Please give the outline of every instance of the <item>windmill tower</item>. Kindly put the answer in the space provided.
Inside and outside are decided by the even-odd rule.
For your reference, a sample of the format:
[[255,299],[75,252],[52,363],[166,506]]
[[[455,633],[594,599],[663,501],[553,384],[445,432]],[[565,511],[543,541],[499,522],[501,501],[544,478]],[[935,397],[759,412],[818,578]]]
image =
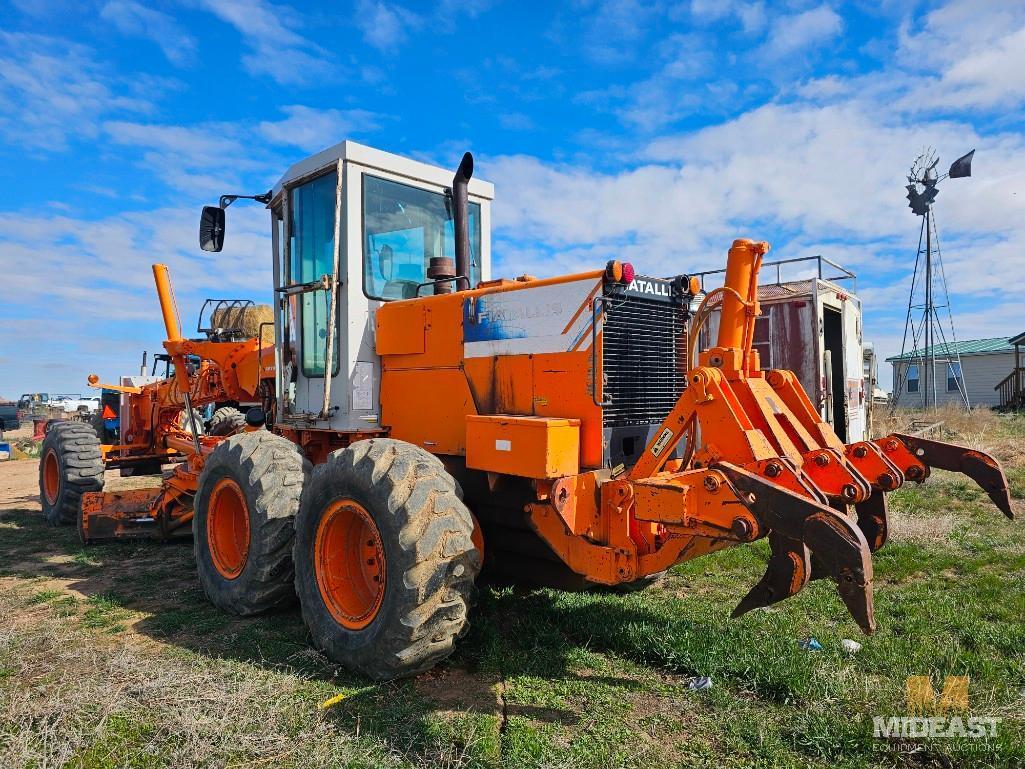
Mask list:
[[[930,147],[916,158],[908,174],[907,195],[912,212],[921,218],[920,235],[907,311],[900,361],[892,408],[896,408],[905,397],[907,406],[920,406],[926,409],[936,408],[938,402],[937,365],[941,366],[947,380],[954,379],[961,400],[966,408],[970,407],[957,344],[933,206],[939,191],[938,184],[948,178],[970,177],[974,149],[954,162],[942,177],[936,170],[940,159]],[[910,370],[916,366],[921,373],[916,392],[904,392]],[[940,319],[939,310],[945,311],[945,322]]]

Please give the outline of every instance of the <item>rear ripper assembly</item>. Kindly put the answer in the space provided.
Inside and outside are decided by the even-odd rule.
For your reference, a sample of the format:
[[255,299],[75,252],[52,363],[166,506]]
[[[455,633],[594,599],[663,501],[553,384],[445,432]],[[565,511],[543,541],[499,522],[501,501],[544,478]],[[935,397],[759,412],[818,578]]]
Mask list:
[[[871,554],[886,542],[888,527],[885,494],[909,481],[924,482],[932,467],[962,472],[978,483],[1007,517],[1012,518],[1007,481],[998,463],[987,453],[899,434],[845,446],[819,415],[791,371],[761,370],[753,342],[758,270],[768,243],[736,239],[729,253],[725,287],[709,294],[696,314],[693,338],[707,311],[721,297],[722,312],[717,346],[701,353],[698,366],[689,371],[687,387],[633,468],[620,474],[599,472],[555,481],[543,500],[531,505],[531,520],[538,531],[573,569],[604,585],[628,582],[705,553],[768,536],[772,553],[766,573],[734,609],[734,617],[792,596],[814,578],[831,577],[851,615],[867,634],[874,630]],[[593,542],[584,534],[601,520],[608,533],[606,543]],[[684,439],[692,445],[689,462],[668,459]],[[596,487],[594,501],[581,491]]]

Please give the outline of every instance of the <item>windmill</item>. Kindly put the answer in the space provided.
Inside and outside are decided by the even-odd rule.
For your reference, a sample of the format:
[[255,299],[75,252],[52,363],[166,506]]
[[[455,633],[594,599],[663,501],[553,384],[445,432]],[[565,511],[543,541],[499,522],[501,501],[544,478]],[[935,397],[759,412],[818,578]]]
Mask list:
[[[922,373],[917,389],[921,405],[927,409],[937,406],[937,386],[936,365],[943,364],[949,382],[952,378],[966,408],[970,407],[957,344],[933,207],[939,191],[938,184],[946,179],[970,177],[974,149],[952,163],[947,173],[940,176],[937,170],[939,158],[933,148],[927,148],[916,158],[908,173],[907,196],[912,213],[921,218],[920,233],[900,357],[899,380],[895,388],[892,409],[898,406],[913,367],[917,365]],[[938,310],[945,310],[946,324],[941,320]],[[937,287],[942,294],[937,302]],[[916,393],[907,392],[909,399]]]

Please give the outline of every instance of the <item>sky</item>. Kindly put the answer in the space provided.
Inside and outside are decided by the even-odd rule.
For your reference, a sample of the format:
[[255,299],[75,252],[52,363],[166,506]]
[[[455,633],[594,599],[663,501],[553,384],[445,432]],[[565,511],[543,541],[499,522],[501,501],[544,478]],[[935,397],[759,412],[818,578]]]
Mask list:
[[494,183],[494,275],[550,275],[600,267],[611,257],[633,262],[640,273],[665,275],[720,268],[733,238],[750,237],[772,242],[771,259],[823,254],[857,272],[866,336],[883,356],[899,353],[919,227],[904,198],[907,169],[923,148],[934,147],[942,167],[976,147],[972,178],[945,181],[935,208],[958,339],[1008,336],[1025,331],[1025,3],[958,0],[947,2],[795,2],[576,0],[564,3],[438,0],[430,4],[381,0],[291,5],[260,0],[185,0],[181,2],[0,0],[0,395],[13,399],[25,391],[84,392],[88,372],[108,380],[137,371],[142,350],[159,351],[164,336],[150,271],[153,261],[169,264],[188,331],[204,296],[270,299],[269,216],[259,205],[232,207],[226,249],[215,256],[198,250],[199,208],[225,194],[266,191],[291,163],[346,138],[454,169],[466,149],[476,154],[476,175]]

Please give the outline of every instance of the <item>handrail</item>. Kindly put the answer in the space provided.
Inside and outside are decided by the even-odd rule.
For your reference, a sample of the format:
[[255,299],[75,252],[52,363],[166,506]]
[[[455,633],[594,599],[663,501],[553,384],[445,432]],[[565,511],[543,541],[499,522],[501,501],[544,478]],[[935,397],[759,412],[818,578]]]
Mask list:
[[1013,378],[1016,374],[1020,376],[1025,371],[1025,367],[1017,367],[1012,370],[1003,380],[994,387],[994,390],[1001,389],[999,388]]
[[[776,280],[774,285],[782,284],[780,267],[784,265],[813,261],[817,262],[817,276],[819,280],[835,281],[848,280],[853,282],[856,290],[857,275],[850,270],[822,255],[811,255],[813,256],[791,258],[762,263],[761,267],[763,271],[767,268],[776,267]],[[704,276],[726,273],[725,267],[720,269],[691,273],[700,279],[702,288],[704,290]],[[841,274],[829,276],[824,276],[823,263],[832,267]]]
[[1025,406],[1025,367],[1016,367],[993,388],[999,393],[999,407],[1010,407]]
[[[592,364],[591,368],[592,384],[592,400],[595,405],[602,408],[612,405],[612,401],[606,401],[604,393],[604,354],[602,364],[602,378],[601,397],[599,401],[598,350],[598,325],[600,317],[604,327],[604,319],[609,298],[600,294],[593,298],[591,305],[592,316],[591,321],[591,334],[592,338],[591,349]],[[600,313],[598,309],[599,303],[602,308]]]

